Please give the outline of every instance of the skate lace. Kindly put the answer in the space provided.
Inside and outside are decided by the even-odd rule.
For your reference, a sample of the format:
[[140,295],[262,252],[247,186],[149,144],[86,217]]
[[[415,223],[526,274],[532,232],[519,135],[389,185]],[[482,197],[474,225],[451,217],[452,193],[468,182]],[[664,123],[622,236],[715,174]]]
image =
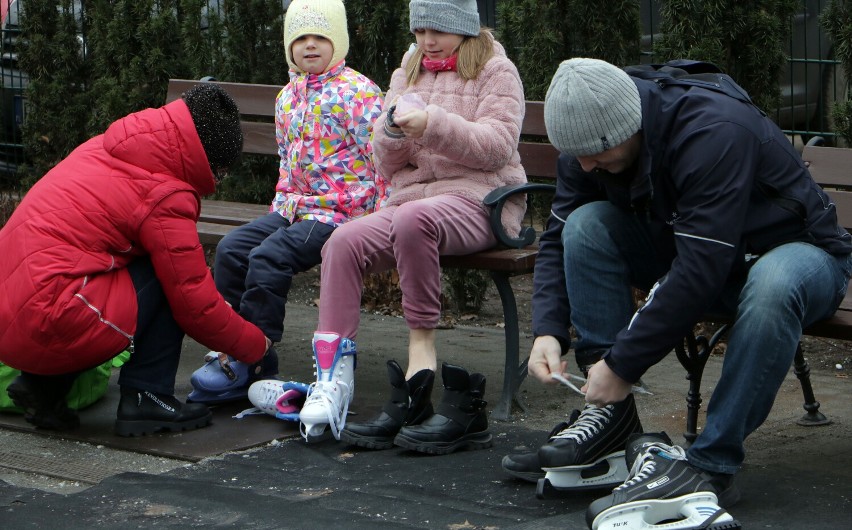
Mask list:
[[578,443],[582,443],[598,434],[612,418],[613,408],[611,405],[606,407],[601,407],[587,406],[574,423],[561,431],[552,438],[558,439],[572,439]]
[[[350,398],[352,394],[350,385],[338,378],[346,361],[340,360],[337,365],[335,372],[331,376],[332,381],[322,381],[318,380],[310,385],[304,407],[319,404],[326,411],[329,427],[335,439],[340,440],[340,432],[345,426]],[[304,423],[300,422],[300,432],[307,441],[308,435]],[[320,370],[315,363],[317,379],[319,379]]]
[[[329,427],[336,440],[340,438],[340,431],[344,428],[349,406],[350,386],[342,381],[336,381],[334,382],[316,382],[311,384],[308,397],[304,405],[306,406],[319,403],[326,412],[328,420]],[[305,429],[304,424],[300,423],[300,429],[304,437],[307,438],[307,433]]]
[[667,457],[672,460],[686,460],[686,455],[684,450],[678,446],[671,446],[657,442],[643,445],[643,451],[634,462],[628,475],[628,479],[621,485],[615,488],[616,491],[631,487],[645,480],[649,477],[653,475],[656,469],[656,461],[654,457],[660,453],[666,453]]

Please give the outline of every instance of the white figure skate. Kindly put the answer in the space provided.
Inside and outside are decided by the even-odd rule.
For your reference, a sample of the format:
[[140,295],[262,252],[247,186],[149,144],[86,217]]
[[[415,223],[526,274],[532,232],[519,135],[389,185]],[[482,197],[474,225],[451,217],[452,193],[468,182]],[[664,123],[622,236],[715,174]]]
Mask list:
[[340,440],[340,431],[344,428],[350,402],[354,394],[354,372],[356,360],[356,350],[354,342],[335,333],[318,331],[314,334],[313,348],[317,381],[311,384],[306,401],[299,414],[300,432],[307,442],[314,442],[326,439],[331,435],[336,439]]

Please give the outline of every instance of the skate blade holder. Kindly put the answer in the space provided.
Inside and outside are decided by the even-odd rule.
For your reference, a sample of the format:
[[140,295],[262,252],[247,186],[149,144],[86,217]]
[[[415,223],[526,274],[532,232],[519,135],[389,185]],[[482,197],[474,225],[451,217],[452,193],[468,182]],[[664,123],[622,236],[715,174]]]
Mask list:
[[546,473],[544,478],[538,479],[536,493],[537,498],[544,499],[565,496],[570,492],[585,490],[610,489],[623,483],[629,475],[625,458],[625,451],[619,451],[606,456],[591,464],[550,468],[542,468]]
[[671,499],[655,499],[634,501],[610,507],[596,516],[591,526],[592,530],[734,530],[742,528],[741,524],[717,504],[717,496],[711,492],[698,492]]

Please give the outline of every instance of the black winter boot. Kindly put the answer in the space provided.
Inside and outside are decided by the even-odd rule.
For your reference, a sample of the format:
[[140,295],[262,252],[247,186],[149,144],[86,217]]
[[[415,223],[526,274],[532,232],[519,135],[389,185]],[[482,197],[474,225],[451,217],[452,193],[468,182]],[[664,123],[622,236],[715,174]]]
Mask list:
[[204,427],[210,424],[212,419],[212,414],[206,405],[197,403],[183,404],[172,395],[153,393],[153,392],[122,387],[115,426],[115,433],[120,437],[139,436],[166,430],[172,432],[190,430]]
[[37,375],[23,372],[7,387],[6,391],[14,404],[24,410],[24,419],[39,428],[53,430],[70,430],[79,427],[79,418],[76,412],[68,407],[66,398],[78,374],[77,373],[48,376]]
[[388,376],[391,386],[390,400],[384,404],[381,414],[369,423],[348,423],[341,433],[341,441],[369,449],[388,449],[394,447],[394,438],[403,426],[419,424],[434,414],[431,397],[434,380],[434,371],[428,369],[420,370],[407,381],[401,368],[395,360],[389,360],[387,364]]
[[485,409],[487,402],[483,400],[486,380],[484,375],[476,373],[470,375],[463,367],[442,363],[442,373],[444,394],[435,414],[418,425],[403,426],[393,441],[395,445],[420,452],[439,455],[448,454],[460,448],[483,449],[493,446],[492,436],[488,431],[487,415]]

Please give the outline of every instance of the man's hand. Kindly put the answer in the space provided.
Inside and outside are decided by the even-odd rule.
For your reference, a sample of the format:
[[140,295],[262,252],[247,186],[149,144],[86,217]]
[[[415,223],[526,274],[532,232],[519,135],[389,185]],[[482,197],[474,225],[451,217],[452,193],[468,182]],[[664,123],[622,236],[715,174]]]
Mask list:
[[405,135],[410,138],[418,138],[422,137],[428,122],[428,113],[423,110],[412,110],[402,115],[394,115],[394,121],[397,126],[402,129]]
[[586,395],[586,402],[598,406],[604,406],[622,401],[631,393],[632,388],[632,384],[622,379],[613,372],[604,360],[600,360],[590,368],[586,384],[581,389]]
[[561,375],[565,373],[567,366],[567,361],[563,361],[561,357],[561,347],[559,342],[554,336],[539,336],[535,340],[531,350],[528,365],[528,372],[538,380],[547,384],[555,384],[556,382],[550,375],[554,373]]

